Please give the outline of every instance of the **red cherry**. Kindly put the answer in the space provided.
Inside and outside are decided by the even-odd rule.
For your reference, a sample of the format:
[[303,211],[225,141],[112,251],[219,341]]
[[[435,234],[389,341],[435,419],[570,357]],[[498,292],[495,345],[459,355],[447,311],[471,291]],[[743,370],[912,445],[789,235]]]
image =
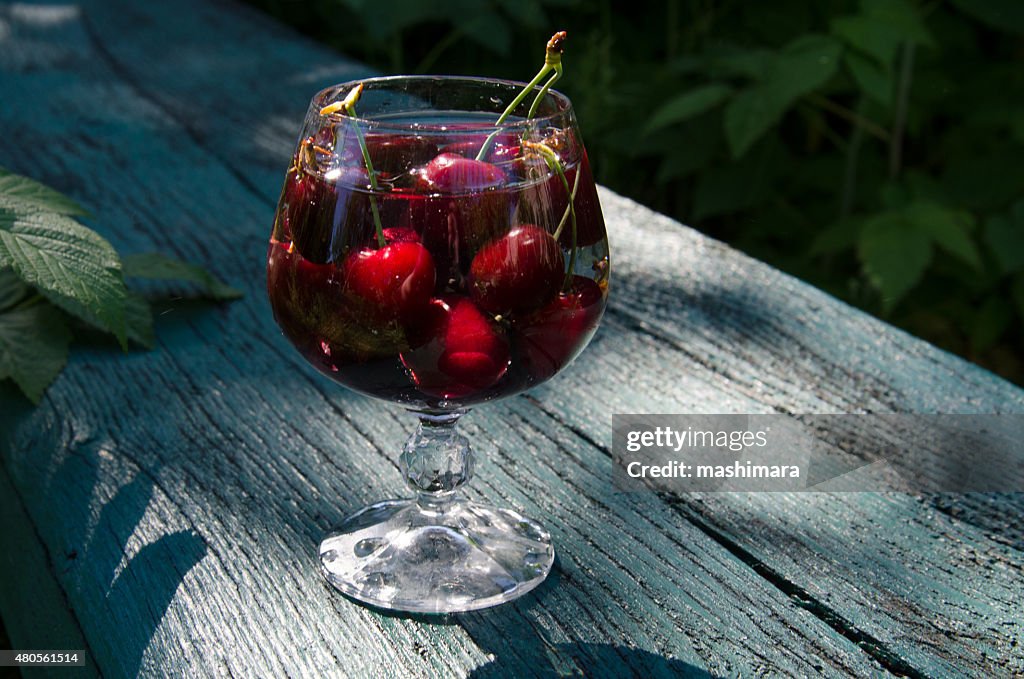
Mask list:
[[[390,175],[398,175],[406,172],[427,162],[437,154],[438,148],[436,141],[428,137],[416,135],[378,134],[366,135],[366,144],[375,170]],[[356,142],[355,147],[359,154],[359,163],[363,160]]]
[[[491,163],[510,161],[519,156],[519,136],[506,132],[497,134],[486,155],[486,160]],[[475,159],[490,133],[481,133],[468,136],[460,135],[452,142],[445,145],[442,149],[444,154],[455,154],[467,158]]]
[[391,243],[376,249],[366,247],[353,252],[346,258],[343,268],[343,285],[347,298],[358,307],[356,311],[375,321],[398,321],[421,313],[427,304],[433,292],[435,280],[434,265],[431,255],[423,245],[414,241],[405,240]]
[[585,346],[595,332],[605,306],[604,294],[598,284],[589,278],[577,275],[573,277],[569,291],[560,293],[545,306],[527,317],[516,323],[516,341],[530,375],[537,380],[547,379],[568,365]]
[[545,230],[535,225],[521,225],[515,227],[506,234],[482,247],[473,259],[468,276],[469,291],[473,299],[482,309],[496,314],[531,311],[545,304],[556,292],[565,274],[563,254],[556,240]]
[[506,174],[495,165],[444,152],[416,172],[417,190],[425,194],[421,200],[411,205],[413,222],[421,226],[423,240],[438,264],[438,282],[441,290],[448,285],[456,287],[474,254],[483,244],[507,230],[512,207],[509,193],[499,189],[506,183]]
[[389,227],[383,229],[383,234],[387,243],[413,242],[416,243],[422,242],[420,236],[412,227],[404,226],[400,227]]
[[433,159],[417,172],[421,188],[429,192],[448,193],[471,193],[499,187],[505,182],[505,173],[494,164],[463,157],[452,153],[442,153]]
[[444,398],[459,398],[494,385],[507,372],[510,356],[509,344],[502,329],[487,316],[468,298],[456,295],[444,295],[431,301],[421,329],[421,343],[417,348],[403,353],[401,358],[419,389],[427,394]]

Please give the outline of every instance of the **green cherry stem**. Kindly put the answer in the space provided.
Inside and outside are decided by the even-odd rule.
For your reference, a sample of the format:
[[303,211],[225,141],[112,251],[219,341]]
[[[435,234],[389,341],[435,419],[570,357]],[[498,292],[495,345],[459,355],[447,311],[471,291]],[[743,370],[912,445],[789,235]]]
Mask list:
[[328,115],[341,111],[347,116],[356,136],[367,172],[371,190],[369,198],[379,248],[385,247],[387,243],[383,233],[383,229],[375,194],[378,190],[375,172],[365,139],[356,117],[355,105],[361,95],[364,85],[360,82],[348,94],[344,100],[327,105],[320,110],[320,115]]
[[[560,77],[562,69],[561,58],[564,49],[562,45],[567,35],[565,31],[560,31],[553,35],[546,45],[545,58],[544,64],[532,80],[526,85],[506,108],[495,122],[495,126],[500,126],[524,100],[531,91],[540,84],[547,75],[553,71],[555,72],[550,81],[544,86],[531,106],[528,118],[532,116],[540,100],[554,82]],[[482,161],[486,155],[500,131],[496,128],[487,138],[475,158],[478,161]]]
[[570,216],[578,189],[581,175],[579,166],[577,169],[570,197],[570,203],[566,208],[554,233],[553,236],[557,241],[561,233]]
[[[577,218],[574,206],[574,200],[559,157],[555,151],[542,142],[527,142],[523,143],[524,147],[538,153],[545,161],[549,168],[558,175],[567,193],[570,197],[568,206],[572,230],[570,258],[566,275],[562,288],[565,292],[569,289],[574,275],[574,271],[577,255],[577,241],[578,233]],[[560,234],[561,226],[552,237],[557,239]]]
[[555,71],[538,93],[531,106],[527,115],[528,120],[533,118],[540,103],[546,95],[554,83],[558,81],[562,75],[562,67],[560,63],[555,67]]
[[[546,54],[558,54],[557,58],[552,61],[554,72],[536,96],[527,115],[527,119],[533,119],[540,104],[550,89],[561,77],[563,73],[563,67],[561,61],[561,55],[564,51],[563,44],[567,34],[563,31],[555,34],[549,42]],[[556,241],[569,218],[572,210],[580,179],[579,171],[577,170],[572,190],[569,194],[569,204],[566,208],[553,235]],[[559,165],[564,173],[559,159]],[[546,64],[548,59],[546,56]]]

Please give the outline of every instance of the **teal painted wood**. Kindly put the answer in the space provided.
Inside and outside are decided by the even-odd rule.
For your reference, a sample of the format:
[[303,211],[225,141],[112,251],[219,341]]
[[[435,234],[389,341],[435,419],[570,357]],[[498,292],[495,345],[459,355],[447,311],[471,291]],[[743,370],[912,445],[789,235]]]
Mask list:
[[[611,314],[585,359],[533,395],[477,410],[465,422],[483,457],[471,494],[545,518],[557,541],[560,560],[550,582],[525,602],[437,622],[379,614],[338,598],[318,578],[313,551],[320,534],[362,503],[403,492],[393,463],[411,418],[332,386],[307,368],[278,335],[262,292],[262,261],[272,208],[308,96],[319,87],[366,71],[232,3],[95,2],[59,8],[18,4],[0,8],[0,87],[4,93],[0,162],[55,184],[94,208],[96,226],[125,251],[163,249],[204,263],[249,293],[244,301],[221,309],[173,308],[160,322],[161,345],[154,353],[123,355],[99,343],[79,352],[38,411],[0,414],[0,453],[24,512],[52,562],[51,572],[103,673],[112,676],[182,670],[199,675],[521,675],[581,671],[591,676],[710,674],[1000,674],[1021,669],[1020,613],[1010,605],[1021,593],[1018,505],[1013,499],[914,498],[871,495],[657,497],[613,492],[607,449],[611,412],[832,412],[856,410],[1019,411],[1024,401],[1018,389],[609,192],[601,192],[613,241],[616,272]],[[60,148],[38,163],[38,148]]]

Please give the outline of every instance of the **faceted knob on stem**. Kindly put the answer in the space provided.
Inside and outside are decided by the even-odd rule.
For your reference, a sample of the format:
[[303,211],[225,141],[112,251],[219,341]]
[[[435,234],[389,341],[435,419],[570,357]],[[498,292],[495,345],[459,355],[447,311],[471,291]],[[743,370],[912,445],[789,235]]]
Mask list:
[[400,458],[400,469],[409,487],[418,493],[418,503],[425,509],[439,511],[455,497],[456,490],[471,479],[474,464],[473,453],[467,438],[457,431],[457,422],[462,413],[453,413],[439,417],[422,415],[416,430],[410,437]]

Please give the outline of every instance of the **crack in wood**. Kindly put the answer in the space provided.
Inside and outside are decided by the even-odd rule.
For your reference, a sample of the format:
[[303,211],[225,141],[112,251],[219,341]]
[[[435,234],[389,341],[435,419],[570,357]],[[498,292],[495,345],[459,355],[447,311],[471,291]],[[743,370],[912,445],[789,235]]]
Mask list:
[[892,674],[913,679],[927,679],[928,675],[923,673],[912,666],[880,640],[859,628],[806,590],[770,567],[728,536],[711,526],[695,508],[681,498],[658,493],[665,502],[696,527],[727,550],[756,573],[785,594],[797,605],[821,620],[831,628],[855,644]]

